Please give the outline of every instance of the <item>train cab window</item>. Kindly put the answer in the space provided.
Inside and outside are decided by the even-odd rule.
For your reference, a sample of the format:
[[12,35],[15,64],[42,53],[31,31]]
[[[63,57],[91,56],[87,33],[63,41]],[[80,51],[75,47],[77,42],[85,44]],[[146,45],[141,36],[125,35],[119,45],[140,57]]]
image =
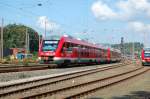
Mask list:
[[150,57],[150,53],[145,52],[144,55],[146,57]]
[[56,40],[44,40],[43,43],[42,50],[45,51],[55,51],[58,45],[58,42],[60,41]]

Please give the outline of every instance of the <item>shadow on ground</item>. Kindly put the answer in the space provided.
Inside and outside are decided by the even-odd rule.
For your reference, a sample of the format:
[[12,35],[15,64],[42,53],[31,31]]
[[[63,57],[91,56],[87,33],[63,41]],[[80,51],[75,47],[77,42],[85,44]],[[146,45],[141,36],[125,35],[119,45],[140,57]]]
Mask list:
[[97,97],[94,97],[90,98],[86,98],[89,99],[105,99],[103,98]]
[[[150,99],[150,90],[149,92],[147,91],[133,91],[135,92],[131,92],[130,95],[126,95],[114,97],[108,98],[111,99]],[[106,99],[102,97],[95,97],[97,96],[88,98],[86,99]]]
[[149,92],[147,91],[134,91],[133,93],[132,91],[130,95],[126,95],[117,97],[112,97],[112,99],[150,99],[150,90]]
[[59,66],[61,67],[56,67],[60,69],[62,68],[62,69],[66,68],[70,68],[83,67],[89,67],[87,66],[91,67],[89,66],[94,66],[98,65],[96,66],[105,65],[111,64],[114,65],[111,63],[122,63],[120,62],[115,62],[107,63],[103,62],[102,64],[102,62],[98,64],[94,63],[86,64],[76,64],[64,65]]

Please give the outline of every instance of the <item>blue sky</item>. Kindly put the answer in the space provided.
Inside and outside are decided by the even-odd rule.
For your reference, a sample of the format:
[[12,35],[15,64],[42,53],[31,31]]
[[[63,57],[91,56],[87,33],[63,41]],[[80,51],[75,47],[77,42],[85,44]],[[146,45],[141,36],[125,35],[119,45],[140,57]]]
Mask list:
[[99,43],[120,43],[121,36],[122,37],[124,37],[125,42],[136,41],[144,42],[147,46],[149,45],[149,41],[148,37],[150,32],[150,1],[148,0],[0,0],[0,17],[3,17],[5,21],[5,25],[9,24],[10,23],[24,24],[33,28],[41,34],[44,34],[44,30],[45,24],[44,22],[46,22],[47,31],[47,35],[54,34],[60,35],[65,34],[71,35],[77,37],[85,39],[89,39],[89,41]]

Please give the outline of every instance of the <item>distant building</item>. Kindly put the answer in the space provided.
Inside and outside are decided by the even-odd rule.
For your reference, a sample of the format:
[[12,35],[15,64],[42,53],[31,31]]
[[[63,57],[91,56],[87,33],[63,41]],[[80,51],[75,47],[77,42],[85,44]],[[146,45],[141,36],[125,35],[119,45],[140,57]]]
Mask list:
[[16,55],[18,53],[26,53],[26,49],[24,48],[10,48],[12,51],[13,52],[12,55]]
[[20,53],[25,54],[26,53],[26,49],[24,48],[9,48],[12,50],[12,54],[10,54],[17,58],[17,55]]
[[11,49],[7,48],[6,47],[3,51],[3,56],[5,57],[13,54],[13,51]]

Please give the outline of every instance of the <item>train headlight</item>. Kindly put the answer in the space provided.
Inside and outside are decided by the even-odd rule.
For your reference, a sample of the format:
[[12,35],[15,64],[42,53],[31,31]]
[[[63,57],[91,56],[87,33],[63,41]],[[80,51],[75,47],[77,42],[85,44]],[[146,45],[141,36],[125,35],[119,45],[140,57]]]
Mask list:
[[145,60],[142,60],[142,62],[145,62]]
[[38,60],[41,60],[41,57],[38,57]]

